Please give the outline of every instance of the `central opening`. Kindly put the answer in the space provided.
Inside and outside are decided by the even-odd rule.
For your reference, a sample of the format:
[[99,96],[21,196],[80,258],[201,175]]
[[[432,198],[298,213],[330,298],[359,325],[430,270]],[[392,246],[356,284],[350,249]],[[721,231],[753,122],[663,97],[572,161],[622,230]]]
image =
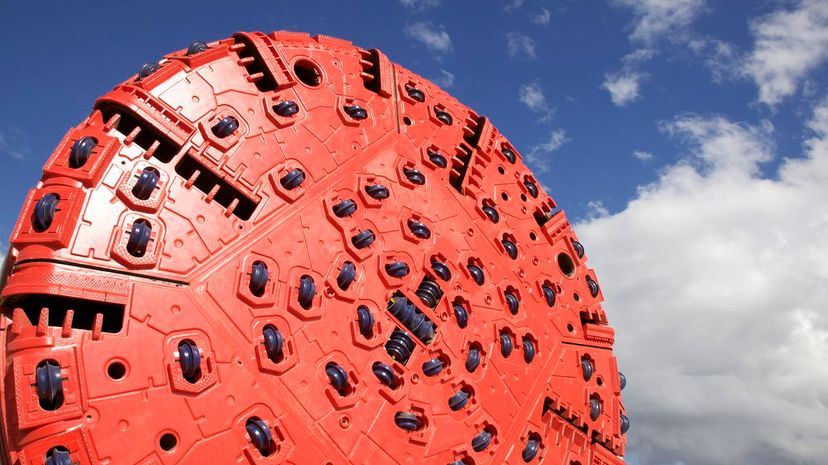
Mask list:
[[322,80],[321,72],[316,65],[306,60],[299,60],[294,66],[294,72],[299,80],[305,84],[312,87],[316,87],[320,85]]

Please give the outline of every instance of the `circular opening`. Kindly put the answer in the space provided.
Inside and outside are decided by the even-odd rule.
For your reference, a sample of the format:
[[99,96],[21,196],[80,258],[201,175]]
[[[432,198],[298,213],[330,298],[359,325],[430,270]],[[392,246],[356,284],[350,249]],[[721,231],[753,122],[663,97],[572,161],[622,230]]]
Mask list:
[[404,124],[408,126],[412,125],[413,123],[413,122],[410,117],[406,116],[404,116],[403,119]]
[[596,380],[596,384],[599,386],[602,386],[603,384],[603,379],[600,377],[599,376]]
[[574,274],[575,270],[575,266],[573,260],[568,254],[564,253],[560,253],[557,257],[557,261],[560,269],[565,276],[570,277]]
[[526,195],[522,193],[521,192],[520,198],[521,196],[521,200],[525,202],[527,199]]
[[504,173],[505,175],[505,170],[502,166],[498,166],[497,171],[498,169],[499,174],[503,175]]
[[530,239],[533,241],[535,241],[537,238],[536,234],[534,232],[530,232],[529,235]]
[[177,439],[175,435],[171,433],[166,433],[161,436],[159,441],[159,445],[162,450],[169,452],[175,449],[177,443]]
[[578,293],[574,293],[573,298],[576,302],[580,301],[580,297]]
[[574,328],[573,324],[569,323],[567,325],[567,331],[571,333],[574,333]]
[[322,81],[322,76],[318,66],[307,60],[299,60],[294,66],[294,72],[299,80],[305,84],[312,87],[316,87],[320,85]]
[[107,373],[110,378],[114,380],[119,380],[123,378],[126,374],[126,367],[122,362],[118,361],[112,361],[107,368]]
[[509,198],[507,193],[506,192],[502,192],[501,194],[501,198],[505,201],[507,201]]

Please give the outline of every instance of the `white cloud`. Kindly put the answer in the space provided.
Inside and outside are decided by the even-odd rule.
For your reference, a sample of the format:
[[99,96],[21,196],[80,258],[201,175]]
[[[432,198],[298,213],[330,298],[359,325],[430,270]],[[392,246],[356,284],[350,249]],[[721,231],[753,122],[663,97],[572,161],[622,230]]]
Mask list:
[[655,156],[650,152],[642,150],[634,150],[633,153],[634,158],[644,162],[652,160]]
[[631,40],[647,43],[651,43],[658,39],[669,35],[671,39],[679,38],[686,28],[691,24],[693,20],[701,14],[705,7],[705,0],[611,0],[616,4],[632,9],[634,17],[633,30],[630,36]]
[[548,155],[557,150],[569,140],[564,129],[554,129],[550,132],[549,141],[533,146],[530,150],[527,156],[527,161],[535,171],[543,173],[548,172],[550,168],[547,163],[546,159]]
[[624,106],[638,99],[641,95],[640,86],[649,75],[641,70],[641,65],[652,58],[656,53],[653,47],[657,46],[657,42],[663,39],[676,43],[689,43],[694,35],[687,30],[692,23],[706,9],[706,0],[610,0],[613,4],[631,9],[634,17],[629,39],[640,48],[622,58],[623,68],[618,71],[606,74],[603,86],[610,94],[613,103],[617,106]]
[[605,79],[602,87],[609,92],[612,102],[617,106],[622,107],[631,103],[640,98],[640,88],[642,81],[647,77],[644,73],[624,68],[618,72],[605,74]]
[[649,48],[640,48],[629,53],[621,59],[623,66],[621,70],[614,72],[605,74],[602,87],[609,92],[612,102],[617,106],[621,107],[633,102],[640,97],[640,89],[642,84],[649,76],[645,73],[638,70],[640,66],[653,58],[657,52]]
[[435,25],[429,21],[407,24],[404,31],[407,36],[420,42],[429,49],[436,52],[443,53],[451,52],[453,47],[451,39],[448,33],[442,25]]
[[525,0],[512,0],[507,3],[503,6],[504,11],[510,11],[518,9],[524,4]]
[[431,79],[431,81],[440,87],[446,89],[452,87],[454,83],[455,79],[455,75],[452,73],[442,69],[440,71],[440,75]]
[[404,6],[413,9],[422,11],[428,9],[436,7],[440,5],[440,0],[400,0],[400,3]]
[[587,202],[587,217],[589,220],[593,220],[609,216],[609,210],[604,206],[602,201],[594,201],[596,200]]
[[649,48],[640,48],[633,51],[622,57],[622,61],[625,67],[632,67],[646,62],[650,60],[655,56],[657,52],[653,49]]
[[19,160],[27,158],[29,154],[29,145],[26,135],[18,129],[11,127],[4,129],[0,129],[0,154]]
[[519,100],[533,112],[540,115],[540,120],[545,122],[550,121],[554,110],[547,101],[540,85],[536,82],[533,82],[522,85],[519,90]]
[[754,80],[759,89],[759,101],[772,106],[796,92],[798,86],[805,76],[828,60],[828,2],[824,0],[800,0],[794,9],[780,9],[751,23],[751,30],[755,38],[755,45],[747,60],[744,72]]
[[507,44],[507,51],[510,57],[518,57],[522,58],[533,59],[537,57],[536,50],[536,42],[526,35],[516,32],[510,32],[506,34]]
[[729,463],[823,465],[828,443],[828,285],[828,203],[821,201],[828,197],[828,100],[817,109],[809,126],[815,135],[805,142],[802,156],[782,161],[779,170],[763,177],[761,166],[775,155],[770,124],[737,124],[720,117],[681,116],[660,127],[686,144],[690,152],[664,171],[656,182],[639,188],[638,196],[618,213],[587,220],[575,227],[600,280],[606,298],[605,307],[618,335],[615,351],[622,369],[629,381],[623,397],[631,420],[628,454],[642,464],[680,463],[705,465]]
[[701,58],[705,65],[711,72],[714,82],[720,83],[727,79],[731,79],[738,76],[743,72],[744,60],[738,51],[732,44],[715,39],[705,38],[699,38],[687,42],[688,47],[697,57]]
[[737,174],[758,175],[760,163],[768,161],[772,158],[770,136],[773,129],[770,123],[766,121],[756,126],[732,123],[721,117],[702,118],[689,115],[680,117],[670,122],[660,123],[659,128],[665,133],[696,145],[698,149],[689,160],[699,161],[699,169],[706,175],[708,171],[718,173],[733,172]]
[[532,17],[532,21],[536,24],[543,26],[548,26],[551,21],[551,13],[547,8],[541,7],[541,11],[537,14]]

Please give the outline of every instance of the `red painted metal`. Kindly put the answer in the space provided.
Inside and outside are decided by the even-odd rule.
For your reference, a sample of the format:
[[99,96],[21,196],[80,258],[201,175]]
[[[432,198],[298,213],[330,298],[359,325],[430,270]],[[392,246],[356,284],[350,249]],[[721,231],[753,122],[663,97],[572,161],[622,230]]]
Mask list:
[[[423,78],[390,61],[379,51],[361,49],[342,39],[287,32],[253,32],[167,55],[149,75],[128,79],[96,102],[94,113],[67,134],[46,163],[41,181],[30,192],[12,236],[2,284],[2,441],[6,463],[23,465],[108,464],[490,464],[535,462],[551,464],[612,465],[623,464],[621,385],[612,348],[614,334],[600,305],[602,294],[569,222],[493,124]],[[392,358],[387,349],[394,329],[405,331],[409,350]],[[80,164],[76,141],[93,136],[94,148]],[[373,323],[361,329],[356,310],[362,306],[371,313]],[[429,377],[422,364],[438,357],[444,367]],[[461,389],[469,399],[454,411],[448,401]],[[377,361],[390,367],[386,385],[373,371]],[[402,298],[416,306],[414,314],[395,313]],[[394,423],[399,412],[408,415],[410,431]],[[449,268],[447,280],[432,265],[436,260]],[[42,199],[52,193],[58,200],[54,211]],[[468,322],[454,312],[457,304],[466,311]],[[584,360],[595,372],[585,381]],[[353,280],[340,270],[353,266]],[[511,310],[507,292],[519,301]],[[274,328],[282,338],[277,350]]]

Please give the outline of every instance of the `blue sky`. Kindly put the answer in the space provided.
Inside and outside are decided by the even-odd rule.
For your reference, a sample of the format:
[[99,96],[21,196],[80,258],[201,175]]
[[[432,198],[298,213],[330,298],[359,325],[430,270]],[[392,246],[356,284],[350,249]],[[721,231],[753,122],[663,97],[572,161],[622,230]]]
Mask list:
[[64,133],[90,113],[94,99],[136,72],[140,65],[197,40],[214,41],[240,30],[298,30],[346,38],[361,46],[381,49],[395,61],[436,82],[477,111],[488,116],[525,156],[546,188],[574,220],[603,286],[609,318],[619,333],[616,352],[630,383],[624,397],[632,422],[628,462],[642,465],[823,464],[828,445],[828,296],[828,120],[826,65],[828,61],[828,0],[533,0],[493,2],[414,0],[355,2],[205,2],[108,2],[0,3],[0,45],[4,62],[0,85],[0,235],[9,235],[28,188],[37,182],[43,163]]
[[[436,2],[417,0],[410,6],[392,1],[363,2],[358,7],[347,2],[324,2],[324,7],[311,2],[250,2],[230,8],[226,2],[200,1],[198,8],[183,2],[147,3],[138,11],[122,2],[100,2],[88,8],[65,2],[52,3],[47,9],[33,2],[3,3],[0,35],[6,67],[0,77],[1,127],[4,142],[0,146],[0,169],[16,175],[0,187],[0,233],[7,237],[26,189],[36,181],[40,167],[66,129],[87,115],[95,98],[134,73],[143,61],[158,59],[163,53],[186,46],[194,40],[217,40],[240,30],[300,30],[346,38],[361,46],[380,48],[396,61],[443,84],[462,101],[491,118],[527,157],[532,148],[551,141],[553,130],[565,135],[559,149],[548,153],[539,151],[532,164],[553,196],[576,219],[587,215],[589,202],[600,202],[610,211],[619,211],[636,192],[636,186],[653,180],[661,167],[674,162],[675,142],[659,130],[658,123],[684,112],[720,113],[742,121],[770,120],[778,130],[775,137],[783,153],[794,152],[804,138],[797,114],[804,107],[796,97],[772,109],[757,104],[756,84],[749,79],[726,77],[716,83],[703,59],[671,34],[642,42],[629,39],[636,25],[634,12],[620,3],[597,1],[526,1],[512,9],[508,3]],[[775,9],[774,2],[729,1],[706,4],[684,31],[695,39],[722,40],[739,50],[750,49],[749,20]],[[653,51],[650,60],[633,65],[643,77],[638,98],[619,108],[603,85],[606,74],[622,71],[624,56],[642,48]],[[534,112],[518,99],[522,85],[541,90],[547,109]],[[446,33],[450,47],[425,43],[423,37],[409,32],[419,27],[434,34]],[[654,155],[645,163],[632,156],[636,150]],[[510,55],[510,39],[518,49]]]

